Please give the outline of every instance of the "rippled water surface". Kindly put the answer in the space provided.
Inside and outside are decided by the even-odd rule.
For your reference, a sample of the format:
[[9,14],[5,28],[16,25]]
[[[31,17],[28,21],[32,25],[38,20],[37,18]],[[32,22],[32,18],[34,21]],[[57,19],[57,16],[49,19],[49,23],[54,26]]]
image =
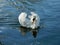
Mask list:
[[[0,45],[60,45],[60,0],[0,0]],[[41,28],[35,30],[23,28],[24,27],[20,27],[20,25],[18,21],[18,17],[21,12],[23,12],[23,11],[28,13],[28,14],[32,11],[36,12],[40,17],[41,18],[41,22],[40,25],[41,23]]]

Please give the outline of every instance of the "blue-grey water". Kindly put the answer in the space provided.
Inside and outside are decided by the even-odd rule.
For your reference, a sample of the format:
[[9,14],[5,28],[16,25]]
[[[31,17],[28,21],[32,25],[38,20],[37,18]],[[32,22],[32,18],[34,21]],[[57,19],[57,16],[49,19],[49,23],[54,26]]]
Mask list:
[[[0,45],[60,45],[60,0],[0,0]],[[21,12],[24,12],[22,11],[29,13],[32,11],[36,12],[40,17],[41,18],[40,22],[41,26],[40,24],[41,28],[34,30],[24,28],[20,27],[20,25],[18,21],[18,17]]]

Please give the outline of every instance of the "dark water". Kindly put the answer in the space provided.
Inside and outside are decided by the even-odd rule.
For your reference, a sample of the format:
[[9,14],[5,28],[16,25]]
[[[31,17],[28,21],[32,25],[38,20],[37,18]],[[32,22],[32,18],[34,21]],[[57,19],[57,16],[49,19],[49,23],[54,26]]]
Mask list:
[[[0,0],[0,45],[60,45],[60,0]],[[36,12],[40,17],[41,19],[41,25],[42,27],[38,29],[34,30],[24,28],[20,27],[20,25],[18,21],[18,15],[23,11],[24,11],[28,13],[30,13],[32,11]]]

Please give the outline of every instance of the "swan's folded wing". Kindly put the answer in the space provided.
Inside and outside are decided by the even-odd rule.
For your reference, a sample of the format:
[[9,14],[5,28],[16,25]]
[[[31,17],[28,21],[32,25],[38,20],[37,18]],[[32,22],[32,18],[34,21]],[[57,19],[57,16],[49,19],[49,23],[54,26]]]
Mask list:
[[24,22],[26,27],[30,27],[31,23],[29,19],[26,18],[25,22]]

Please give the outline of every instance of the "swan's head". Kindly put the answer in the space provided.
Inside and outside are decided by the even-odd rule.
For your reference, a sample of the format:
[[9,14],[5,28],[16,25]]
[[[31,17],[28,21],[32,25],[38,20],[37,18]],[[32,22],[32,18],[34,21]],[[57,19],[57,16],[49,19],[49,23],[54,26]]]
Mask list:
[[34,18],[34,16],[36,20],[40,20],[40,16],[34,12],[31,12],[31,16],[29,17]]
[[34,12],[31,12],[32,16],[36,16],[38,15]]
[[37,19],[37,14],[35,12],[31,12],[31,15],[29,16],[30,20],[32,23],[36,21]]

